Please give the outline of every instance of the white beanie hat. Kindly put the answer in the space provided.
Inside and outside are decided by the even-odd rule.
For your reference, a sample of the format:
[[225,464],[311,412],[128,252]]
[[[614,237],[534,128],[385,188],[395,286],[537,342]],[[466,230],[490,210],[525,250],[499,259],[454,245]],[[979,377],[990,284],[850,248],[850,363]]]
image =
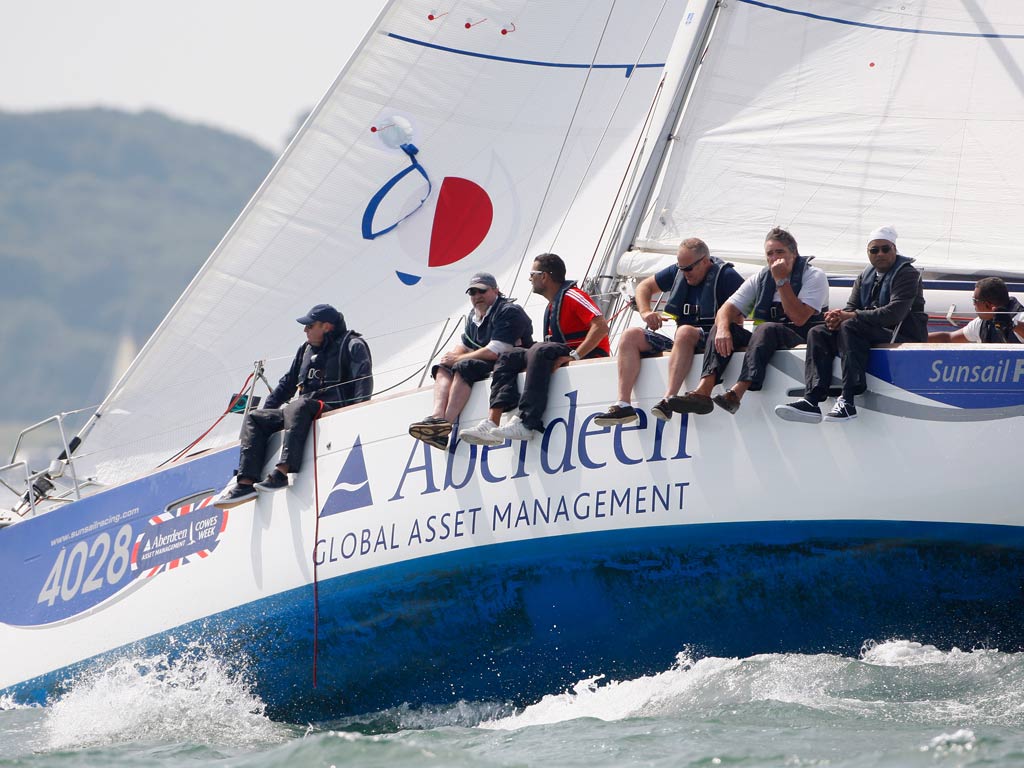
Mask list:
[[892,225],[887,225],[876,229],[871,233],[868,239],[868,243],[874,240],[887,240],[895,245],[897,237],[897,233],[895,229]]

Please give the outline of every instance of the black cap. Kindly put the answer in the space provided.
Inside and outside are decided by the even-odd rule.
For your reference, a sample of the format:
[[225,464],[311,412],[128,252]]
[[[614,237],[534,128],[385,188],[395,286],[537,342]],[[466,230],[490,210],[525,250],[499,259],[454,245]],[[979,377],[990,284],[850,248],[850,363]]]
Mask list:
[[297,318],[297,322],[303,325],[308,325],[318,321],[330,323],[337,327],[343,323],[342,315],[332,306],[328,304],[317,304],[310,309],[304,317]]
[[495,278],[492,274],[484,272],[478,272],[471,277],[467,291],[472,288],[483,289],[493,288],[497,290],[498,286]]

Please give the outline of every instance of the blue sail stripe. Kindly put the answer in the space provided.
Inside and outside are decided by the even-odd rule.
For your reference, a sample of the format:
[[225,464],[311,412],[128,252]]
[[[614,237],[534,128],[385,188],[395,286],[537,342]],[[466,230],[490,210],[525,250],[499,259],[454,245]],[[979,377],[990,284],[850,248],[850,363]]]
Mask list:
[[805,11],[801,11],[756,0],[737,0],[742,3],[780,12],[828,22],[883,31],[890,31],[914,34],[956,37],[996,39],[1024,39],[1024,34],[1008,34],[973,32],[959,32],[898,27],[861,22],[835,17],[826,16]]
[[624,69],[626,78],[630,76],[634,69],[660,68],[664,67],[664,63],[633,64],[607,64],[569,63],[522,59],[500,56],[444,46],[416,39],[393,33],[387,33],[388,37],[404,42],[432,49],[460,55],[503,62],[542,67],[582,69]]

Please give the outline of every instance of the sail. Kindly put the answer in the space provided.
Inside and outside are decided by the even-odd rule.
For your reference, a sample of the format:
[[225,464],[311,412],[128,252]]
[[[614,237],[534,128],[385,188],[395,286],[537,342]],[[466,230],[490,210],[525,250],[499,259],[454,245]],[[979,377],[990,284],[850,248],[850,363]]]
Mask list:
[[[558,0],[519,2],[456,2],[434,11],[422,2],[393,2],[383,11],[355,54],[236,222],[98,412],[77,458],[84,470],[108,483],[152,468],[203,433],[224,410],[259,358],[266,360],[271,384],[285,372],[303,336],[295,321],[314,303],[329,302],[341,309],[349,327],[364,334],[373,352],[376,393],[419,385],[432,350],[446,342],[468,307],[464,291],[468,276],[481,269],[494,273],[505,293],[527,299],[524,267],[535,254],[553,249],[567,259],[572,277],[583,278],[595,250],[603,222],[657,93],[664,59],[685,9],[684,0]],[[227,417],[198,446],[207,448],[236,439],[240,422]]]
[[1024,154],[1019,150],[1024,123],[1024,5],[1019,1],[921,0],[852,3],[835,0],[736,0],[724,3],[648,217],[634,244],[647,250],[673,250],[683,237],[702,236],[717,255],[730,259],[763,259],[760,250],[765,233],[776,224],[791,230],[803,253],[817,255],[819,266],[861,268],[867,235],[880,225],[893,224],[899,233],[898,247],[932,274],[1024,274],[1020,248],[1024,231]]

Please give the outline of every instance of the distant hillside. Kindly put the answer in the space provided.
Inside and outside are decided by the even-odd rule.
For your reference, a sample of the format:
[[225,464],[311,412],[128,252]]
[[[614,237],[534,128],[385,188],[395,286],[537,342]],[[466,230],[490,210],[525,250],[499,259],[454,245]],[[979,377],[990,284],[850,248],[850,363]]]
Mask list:
[[212,128],[180,122],[153,111],[137,114],[101,109],[18,114],[0,112],[0,361],[0,421],[27,423],[95,402],[105,393],[119,338],[127,331],[141,344],[145,341],[249,199],[274,162],[274,155],[251,141]]

